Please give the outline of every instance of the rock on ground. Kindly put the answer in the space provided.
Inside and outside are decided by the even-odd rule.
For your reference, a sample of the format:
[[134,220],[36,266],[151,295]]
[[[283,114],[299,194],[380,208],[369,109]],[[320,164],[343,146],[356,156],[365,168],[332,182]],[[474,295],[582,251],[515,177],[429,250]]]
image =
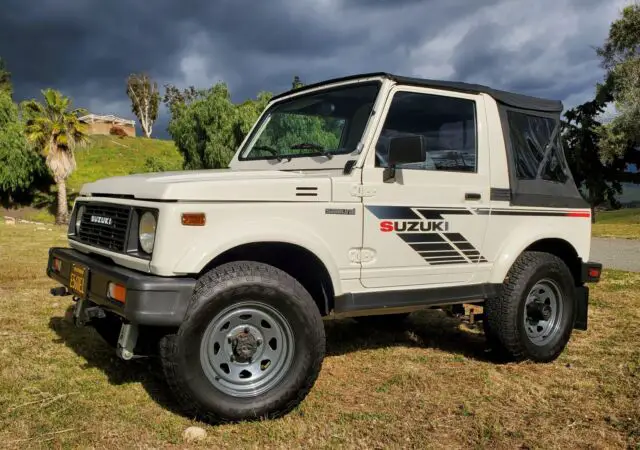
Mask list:
[[207,434],[205,430],[199,427],[192,426],[187,428],[183,433],[183,437],[186,442],[190,443],[203,440],[206,438]]

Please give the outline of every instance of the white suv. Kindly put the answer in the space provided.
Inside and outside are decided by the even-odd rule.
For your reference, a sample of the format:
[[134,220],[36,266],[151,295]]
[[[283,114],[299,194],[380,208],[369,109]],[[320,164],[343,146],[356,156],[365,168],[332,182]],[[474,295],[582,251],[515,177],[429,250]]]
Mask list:
[[305,397],[318,376],[325,353],[324,319],[350,317],[398,322],[417,309],[467,304],[483,305],[485,333],[493,349],[516,360],[551,361],[561,353],[574,329],[587,329],[588,282],[598,282],[602,266],[589,261],[592,213],[576,188],[563,153],[559,134],[562,103],[499,91],[484,86],[409,78],[378,72],[336,79],[300,88],[274,97],[240,146],[228,169],[133,175],[106,179],[85,185],[75,204],[68,233],[70,248],[51,248],[46,273],[63,285],[57,293],[74,295],[76,323],[93,325],[124,359],[158,352],[170,387],[187,412],[209,422],[275,417],[287,413]]

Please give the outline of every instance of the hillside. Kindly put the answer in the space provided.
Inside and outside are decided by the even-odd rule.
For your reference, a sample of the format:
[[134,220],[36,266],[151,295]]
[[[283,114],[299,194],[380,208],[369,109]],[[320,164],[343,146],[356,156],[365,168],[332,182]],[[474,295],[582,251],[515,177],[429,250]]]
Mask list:
[[83,184],[102,178],[144,172],[178,170],[182,169],[182,156],[175,147],[173,141],[135,137],[125,137],[99,136],[91,136],[91,142],[87,147],[76,150],[77,169],[68,180],[68,191],[70,195],[78,192]]
[[[173,141],[138,137],[119,137],[111,136],[95,135],[90,137],[90,142],[86,147],[76,149],[77,168],[68,180],[67,187],[69,204],[73,205],[73,200],[80,190],[83,184],[107,177],[125,175],[136,173],[175,170],[181,170],[183,158],[174,145]],[[10,209],[0,208],[0,218],[6,215],[22,219],[53,223],[56,205],[56,188],[52,185],[50,193],[40,193],[31,207],[21,207],[17,209]]]

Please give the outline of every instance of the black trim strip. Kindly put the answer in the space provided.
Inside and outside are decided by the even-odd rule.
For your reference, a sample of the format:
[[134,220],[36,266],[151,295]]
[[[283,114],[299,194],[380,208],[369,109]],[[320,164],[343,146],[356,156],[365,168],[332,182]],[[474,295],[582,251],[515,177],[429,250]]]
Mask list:
[[341,313],[363,311],[375,309],[415,306],[432,306],[465,303],[471,301],[482,301],[497,296],[501,285],[497,284],[475,284],[477,285],[457,286],[442,288],[436,288],[384,291],[360,293],[350,293],[335,297],[335,313]]
[[551,211],[529,210],[525,211],[521,210],[500,210],[492,209],[490,213],[491,215],[502,216],[506,215],[515,216],[538,216],[559,217],[563,217],[568,215],[568,213],[563,211],[559,212],[555,211]]
[[510,201],[511,199],[511,192],[509,188],[492,188],[494,187],[490,188],[490,200],[493,201]]

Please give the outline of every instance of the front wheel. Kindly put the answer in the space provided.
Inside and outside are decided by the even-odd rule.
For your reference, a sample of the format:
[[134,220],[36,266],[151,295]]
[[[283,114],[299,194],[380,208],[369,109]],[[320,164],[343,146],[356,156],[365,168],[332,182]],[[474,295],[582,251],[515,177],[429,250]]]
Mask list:
[[252,262],[234,262],[213,269],[198,281],[187,316],[177,333],[165,337],[161,343],[161,355],[168,384],[185,411],[211,423],[278,417],[289,412],[305,398],[318,376],[325,353],[324,326],[318,309],[309,293],[294,279],[287,274],[271,266]]
[[560,258],[548,253],[527,251],[518,258],[508,273],[500,296],[487,301],[485,305],[485,333],[493,349],[501,355],[514,360],[529,359],[538,362],[547,362],[555,360],[564,349],[570,338],[573,328],[576,312],[573,277],[567,266]]

